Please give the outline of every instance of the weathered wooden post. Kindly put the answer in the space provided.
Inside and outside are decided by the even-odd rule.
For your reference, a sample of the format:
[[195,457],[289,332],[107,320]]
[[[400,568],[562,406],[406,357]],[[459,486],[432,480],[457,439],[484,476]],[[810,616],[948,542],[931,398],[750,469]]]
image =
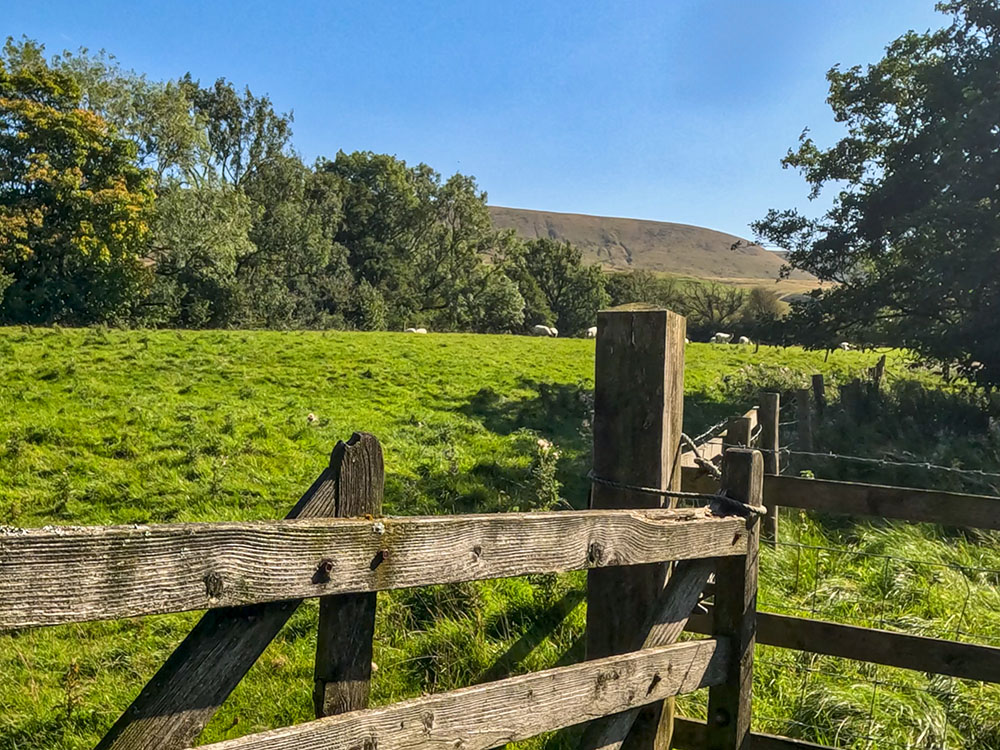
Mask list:
[[810,397],[809,389],[799,389],[796,393],[796,404],[798,428],[798,446],[800,450],[807,451],[813,451],[813,430]]
[[881,390],[881,383],[884,375],[886,364],[886,356],[884,353],[878,361],[872,371],[872,391],[874,396],[878,397]]
[[[747,555],[720,559],[716,567],[715,605],[713,609],[713,636],[731,638],[735,653],[725,683],[709,689],[707,739],[707,750],[749,750],[754,647],[756,631],[756,606],[760,523],[754,515],[747,519]],[[760,452],[748,449],[730,448],[724,456],[721,489],[728,497],[754,507],[762,504],[763,480],[763,461]]]
[[814,400],[818,417],[822,417],[824,413],[826,405],[826,398],[824,377],[822,373],[812,374],[812,387]]
[[[368,707],[377,595],[372,592],[321,597],[315,667],[314,708],[317,718]],[[339,442],[332,455],[331,464],[335,479],[333,487],[337,517],[377,516],[381,514],[384,485],[383,455],[378,440],[370,434],[356,434],[349,443]]]
[[723,437],[723,444],[724,448],[733,447],[749,447],[752,433],[752,421],[750,417],[744,416],[733,417],[728,420],[726,432]]
[[[621,483],[674,490],[680,490],[680,436],[682,431],[685,318],[666,310],[627,306],[599,313],[596,347],[593,464],[596,477]],[[594,659],[632,650],[667,578],[667,563],[620,568],[595,568],[588,573],[587,658]],[[668,750],[672,725],[672,702],[643,708],[624,746],[630,750]],[[659,508],[672,503],[664,496],[618,489],[594,482],[592,508]],[[590,553],[598,560],[604,552],[596,542]]]
[[[295,611],[301,601],[291,600],[257,605],[212,609],[205,614],[97,746],[97,750],[178,750],[192,746],[212,717]],[[376,438],[365,433],[355,433],[346,445],[341,442],[334,451],[330,463],[286,517],[303,519],[348,515],[353,502],[340,478],[343,455],[357,449],[381,464],[381,453]],[[355,655],[344,657],[347,662],[361,660],[364,648],[362,643]],[[374,498],[372,489],[364,496]],[[381,482],[376,496],[381,499]]]
[[[764,473],[774,475],[780,474],[780,437],[779,433],[780,411],[780,394],[776,392],[766,392],[761,394],[761,401],[759,409],[760,439],[760,447],[763,457]],[[768,501],[767,506],[767,512],[762,531],[764,537],[778,542],[779,508]]]

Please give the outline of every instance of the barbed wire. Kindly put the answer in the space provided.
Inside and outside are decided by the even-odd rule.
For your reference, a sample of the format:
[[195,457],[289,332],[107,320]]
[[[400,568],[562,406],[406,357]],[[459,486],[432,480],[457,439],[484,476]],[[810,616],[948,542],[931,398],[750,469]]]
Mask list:
[[729,421],[729,417],[712,426],[699,435],[694,438],[689,438],[694,445],[700,445],[708,439],[715,436],[716,431],[727,426]]
[[928,461],[899,461],[891,459],[859,456],[829,452],[806,451],[794,449],[787,447],[782,447],[776,450],[760,448],[762,452],[840,460],[886,466],[920,468],[928,470],[941,471],[982,478],[1000,479],[1000,473],[986,471],[979,469],[970,469],[934,464]]

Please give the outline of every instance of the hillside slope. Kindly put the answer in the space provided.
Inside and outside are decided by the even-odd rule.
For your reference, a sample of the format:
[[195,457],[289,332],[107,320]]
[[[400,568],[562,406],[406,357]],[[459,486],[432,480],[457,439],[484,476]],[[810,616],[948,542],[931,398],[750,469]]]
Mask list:
[[[734,250],[731,246],[741,238],[729,234],[701,227],[667,222],[552,212],[491,206],[490,211],[496,227],[513,229],[522,237],[528,239],[547,237],[573,243],[583,250],[588,260],[599,262],[611,269],[638,269],[704,278],[746,283],[777,280],[783,260],[780,256],[757,245],[743,245]],[[795,271],[790,280],[811,283],[814,279],[808,274]]]

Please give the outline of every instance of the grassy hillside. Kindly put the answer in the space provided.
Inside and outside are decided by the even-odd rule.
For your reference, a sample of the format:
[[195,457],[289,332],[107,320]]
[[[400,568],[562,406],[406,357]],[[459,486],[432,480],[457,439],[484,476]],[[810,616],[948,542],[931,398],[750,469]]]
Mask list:
[[641,269],[703,279],[713,279],[741,285],[759,285],[764,282],[775,284],[780,293],[798,292],[817,286],[814,278],[802,272],[794,272],[790,279],[777,282],[783,261],[781,257],[756,245],[745,245],[735,250],[731,246],[741,238],[706,228],[676,223],[540,211],[491,206],[490,213],[496,226],[513,229],[525,239],[544,237],[568,241],[581,248],[588,259],[618,270]]
[[[399,514],[513,510],[585,504],[594,341],[500,336],[309,332],[140,332],[0,329],[0,524],[23,526],[276,518],[284,514],[323,467],[335,442],[359,429],[374,433],[383,443],[387,469],[386,512]],[[374,701],[380,703],[576,660],[583,626],[582,574],[424,588],[380,596],[375,653]],[[198,618],[191,613],[18,632],[0,635],[0,750],[92,747]],[[687,348],[685,424],[689,434],[751,405],[754,384],[762,380],[805,385],[807,374],[822,369],[836,381],[872,363],[874,355],[836,351],[830,358],[796,349],[693,346]],[[316,602],[305,603],[209,727],[203,740],[215,740],[311,719],[312,662],[315,646]],[[815,591],[829,593],[843,582],[806,556],[765,557],[763,605],[815,607]],[[757,705],[764,716],[799,717],[822,701],[823,690],[797,705],[801,681],[791,669],[761,666]],[[930,537],[881,536],[876,544],[896,548],[908,538],[944,558],[995,563],[962,539],[952,548]],[[835,693],[852,737],[864,737],[870,693]],[[970,607],[978,626],[1000,636],[999,609],[983,580]],[[913,576],[899,594],[907,612],[925,579]],[[950,606],[953,596],[919,605],[922,617],[944,619],[934,606]],[[799,535],[806,540],[821,542],[824,530],[803,518]],[[895,736],[905,736],[908,719],[888,706]],[[899,356],[890,359],[890,377],[907,374]],[[881,591],[889,583],[873,574],[869,585]],[[992,735],[964,747],[989,748]],[[532,749],[563,739],[525,742]],[[539,437],[554,443],[552,452],[539,446]],[[698,697],[684,704],[696,711]]]

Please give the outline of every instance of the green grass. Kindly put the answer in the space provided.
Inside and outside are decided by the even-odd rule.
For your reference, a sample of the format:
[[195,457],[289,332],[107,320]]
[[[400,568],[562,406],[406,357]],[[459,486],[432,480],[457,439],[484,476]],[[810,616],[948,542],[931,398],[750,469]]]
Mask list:
[[[359,429],[375,434],[384,446],[387,476],[385,511],[396,514],[521,510],[585,505],[594,342],[503,336],[365,333],[136,331],[0,329],[0,524],[22,526],[280,518],[322,469],[334,444]],[[375,651],[374,702],[380,703],[576,660],[584,621],[582,574],[423,588],[380,596]],[[198,614],[185,614],[22,631],[0,637],[0,750],[91,747],[175,647]],[[796,349],[693,346],[687,347],[685,428],[692,433],[752,405],[761,382],[804,387],[811,372],[825,371],[834,385],[873,363],[876,354],[836,352],[829,357]],[[212,722],[201,741],[217,740],[311,719],[312,660],[315,648],[316,603],[304,604]],[[847,594],[898,597],[901,617],[918,615],[928,628],[951,626],[943,612],[956,605],[954,590],[938,599],[922,593],[934,575],[889,581],[866,561],[855,564],[861,583],[832,578],[818,561],[789,560],[784,550],[765,554],[762,603],[812,608],[818,584],[844,617],[857,615]],[[761,660],[756,703],[763,713],[841,732],[862,737],[872,697],[846,666],[802,691],[800,676],[769,657]],[[980,567],[999,567],[991,544],[890,527],[838,527],[803,518],[798,533],[811,542],[850,542],[865,550],[897,549],[906,541],[923,545],[912,552],[937,561],[980,560]],[[991,579],[974,582],[964,628],[998,635]],[[892,737],[904,738],[915,721],[889,703]],[[984,714],[979,743],[959,747],[998,748],[995,720]],[[893,354],[888,372],[895,378],[930,378],[907,370],[903,355]],[[558,737],[524,743],[531,748],[566,740]],[[555,453],[539,448],[538,438],[554,442]],[[966,706],[960,714],[973,723],[974,709]]]

